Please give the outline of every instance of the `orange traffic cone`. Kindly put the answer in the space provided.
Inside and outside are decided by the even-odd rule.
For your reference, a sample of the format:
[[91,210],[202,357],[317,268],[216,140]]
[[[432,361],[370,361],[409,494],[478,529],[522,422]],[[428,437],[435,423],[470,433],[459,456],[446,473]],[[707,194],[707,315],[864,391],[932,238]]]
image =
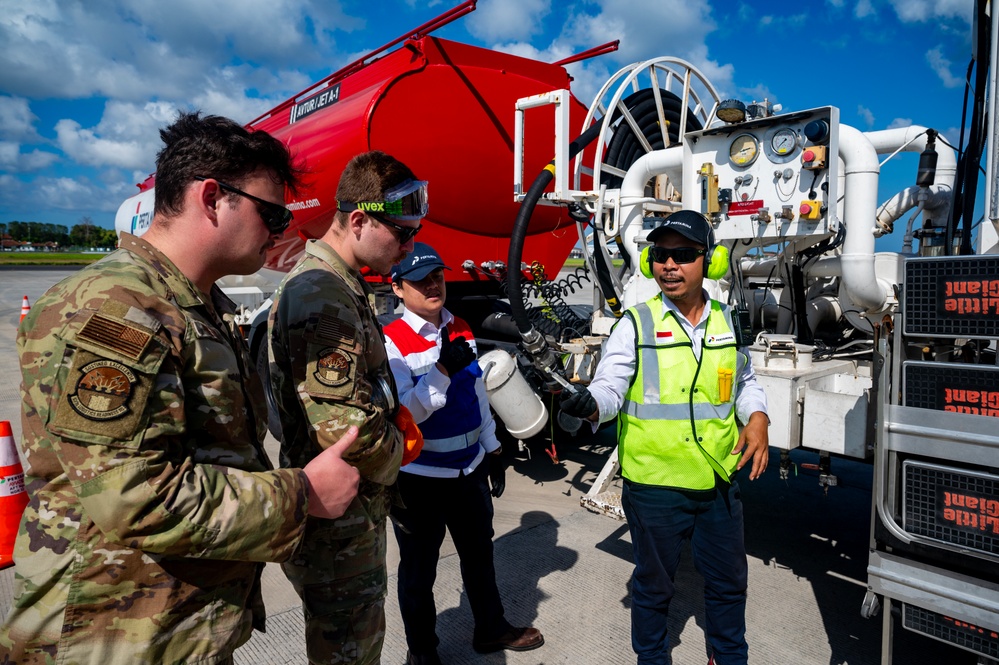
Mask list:
[[29,301],[26,295],[23,298],[21,311],[20,318],[19,322],[24,320],[30,310],[30,306]]
[[0,421],[0,570],[13,565],[13,549],[23,511],[28,502],[28,498],[24,483],[24,476],[9,421]]

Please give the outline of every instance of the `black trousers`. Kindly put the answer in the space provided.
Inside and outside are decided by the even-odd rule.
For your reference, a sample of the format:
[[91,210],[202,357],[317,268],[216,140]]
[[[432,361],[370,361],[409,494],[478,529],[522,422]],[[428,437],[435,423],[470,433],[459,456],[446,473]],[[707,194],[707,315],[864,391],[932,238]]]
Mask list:
[[504,611],[497,587],[493,559],[493,508],[488,482],[487,463],[484,459],[470,475],[453,478],[434,478],[400,472],[398,486],[404,508],[393,507],[392,519],[400,551],[398,578],[398,595],[409,651],[420,655],[434,652],[440,642],[436,634],[436,609],[433,592],[440,549],[446,530],[450,532],[459,557],[462,579],[474,619],[475,629],[474,640],[486,641],[499,638],[510,626],[504,618]]

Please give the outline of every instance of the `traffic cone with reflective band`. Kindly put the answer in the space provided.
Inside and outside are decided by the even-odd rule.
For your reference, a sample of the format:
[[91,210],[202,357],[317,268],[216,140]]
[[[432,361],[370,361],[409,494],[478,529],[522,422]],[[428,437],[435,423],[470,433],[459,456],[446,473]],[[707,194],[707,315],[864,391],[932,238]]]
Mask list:
[[9,421],[0,421],[0,570],[13,565],[13,549],[23,511],[28,502],[28,498],[24,483],[24,476]]
[[23,298],[21,311],[20,318],[19,322],[24,320],[30,310],[30,306],[29,301],[26,295]]

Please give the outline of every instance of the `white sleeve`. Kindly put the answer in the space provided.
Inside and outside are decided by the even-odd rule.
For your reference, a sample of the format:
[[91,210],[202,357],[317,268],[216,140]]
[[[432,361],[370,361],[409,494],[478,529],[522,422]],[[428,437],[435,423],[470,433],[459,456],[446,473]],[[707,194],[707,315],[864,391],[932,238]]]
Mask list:
[[450,378],[434,367],[418,381],[414,383],[412,375],[404,357],[390,337],[386,337],[385,344],[389,365],[395,381],[400,403],[412,413],[414,421],[418,424],[426,420],[436,411],[446,405],[446,392],[450,384]]
[[623,404],[623,399],[637,367],[636,354],[636,332],[634,323],[630,316],[624,316],[615,326],[603,347],[603,352],[594,377],[589,386],[590,391],[597,403],[600,423],[607,422],[617,416]]

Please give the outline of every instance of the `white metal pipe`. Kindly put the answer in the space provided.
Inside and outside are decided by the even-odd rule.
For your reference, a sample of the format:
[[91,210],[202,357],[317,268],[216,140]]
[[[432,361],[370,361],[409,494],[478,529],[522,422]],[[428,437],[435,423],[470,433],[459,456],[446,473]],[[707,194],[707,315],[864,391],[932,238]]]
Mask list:
[[[918,199],[921,188],[914,185],[899,192],[879,207],[876,223],[882,229],[886,229],[907,212],[920,204]],[[947,219],[946,213],[950,208],[952,197],[952,189],[950,185],[934,184],[928,188],[929,192],[924,205],[925,210],[934,211],[933,219],[942,218]]]
[[[900,149],[906,152],[922,152],[927,145],[926,127],[915,125],[905,127],[867,132],[863,133],[874,147],[878,154],[889,154]],[[956,175],[957,165],[955,152],[938,140],[935,145],[937,159],[935,183],[952,186]]]
[[[740,268],[743,275],[755,277],[771,277],[777,275],[777,267],[781,259],[774,257],[760,258],[756,259],[745,257],[740,260]],[[842,274],[839,255],[829,255],[820,257],[808,263],[803,267],[806,277],[836,277]]]
[[[926,210],[935,212],[931,219],[948,220],[957,170],[956,152],[938,140],[935,145],[937,159],[935,181],[931,188],[931,195],[924,206]],[[897,151],[912,152],[922,152],[927,146],[927,127],[912,125],[907,127],[868,132],[864,134],[874,147],[878,154],[890,154]],[[918,187],[904,190],[891,199],[879,209],[878,225],[885,228],[917,205],[916,194]],[[898,213],[891,217],[892,212]]]
[[745,257],[740,260],[740,268],[743,275],[757,277],[769,277],[777,274],[777,267],[779,259],[775,257],[762,258],[756,259]]
[[810,278],[823,277],[834,277],[842,275],[842,266],[838,255],[823,256],[808,264],[804,267],[805,275]]
[[839,153],[844,163],[845,185],[844,220],[846,231],[841,258],[843,286],[853,302],[868,311],[878,311],[884,306],[890,285],[878,281],[874,266],[874,220],[877,203],[877,188],[880,169],[876,150],[868,138],[857,129],[841,124],[839,128]]
[[806,306],[806,313],[808,325],[813,333],[817,331],[822,324],[829,323],[835,323],[842,315],[842,309],[838,298],[828,295],[823,295],[809,300]]
[[620,223],[619,228],[623,245],[622,249],[627,251],[632,260],[632,265],[637,265],[639,256],[637,236],[641,226],[643,208],[641,202],[645,197],[645,187],[651,178],[666,173],[676,184],[682,181],[681,173],[683,154],[682,145],[678,145],[648,153],[639,158],[628,170],[623,180],[620,191]]

